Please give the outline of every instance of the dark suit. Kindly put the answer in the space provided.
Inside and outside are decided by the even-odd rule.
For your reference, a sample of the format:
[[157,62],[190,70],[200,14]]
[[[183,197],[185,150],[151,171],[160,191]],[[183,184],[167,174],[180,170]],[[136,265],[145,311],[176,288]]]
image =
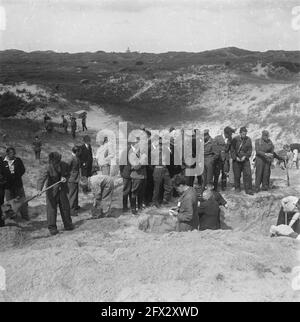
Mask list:
[[[63,223],[66,230],[69,230],[73,228],[72,221],[70,214],[70,206],[68,198],[68,187],[67,183],[60,183],[46,192],[47,219],[48,224],[48,228],[50,232],[56,232],[57,230],[56,222],[57,216],[57,207],[59,207]],[[49,165],[41,174],[38,180],[37,189],[41,191],[46,183],[47,188],[48,187],[55,183],[60,181],[62,177],[69,178],[69,166],[64,162],[60,162],[59,166],[55,167],[53,165]]]
[[214,197],[212,197],[207,200],[203,201],[200,203],[200,207],[198,208],[199,220],[200,224],[199,226],[199,230],[204,230],[208,229],[215,230],[220,229],[220,210],[218,202],[216,201]]
[[84,143],[81,147],[80,157],[81,167],[81,175],[85,177],[91,177],[92,175],[93,156],[92,149],[91,145],[89,143],[88,148]]
[[68,196],[70,205],[70,209],[71,215],[75,215],[77,210],[78,210],[78,196],[79,190],[80,170],[80,161],[78,157],[74,155],[73,155],[71,160],[70,160],[68,164],[69,164],[70,176],[68,182],[68,190],[69,188]]
[[[240,189],[240,180],[242,172],[243,174],[243,180],[246,193],[252,191],[252,175],[250,163],[249,159],[250,159],[252,152],[252,143],[251,139],[246,136],[243,140],[240,136],[236,136],[238,137],[233,138],[231,145],[231,154],[233,162],[233,167],[235,186],[236,189]],[[245,156],[245,160],[242,162],[238,161],[237,158],[241,158]]]
[[217,155],[217,158],[215,162],[214,169],[214,188],[216,191],[218,187],[218,183],[220,174],[221,174],[221,186],[223,191],[226,187],[227,183],[227,175],[229,171],[230,166],[229,165],[230,158],[229,157],[229,152],[230,148],[231,140],[228,139],[226,143],[223,135],[220,135],[215,137],[214,142]]
[[[13,172],[10,170],[8,162],[4,158],[4,174],[6,179],[5,190],[5,197],[6,201],[17,198],[18,197],[25,198],[25,192],[23,186],[22,177],[25,173],[25,168],[23,163],[21,159],[17,157],[16,157],[13,164],[13,168],[14,168]],[[21,207],[20,212],[23,219],[28,219],[28,206],[29,205],[25,204]]]

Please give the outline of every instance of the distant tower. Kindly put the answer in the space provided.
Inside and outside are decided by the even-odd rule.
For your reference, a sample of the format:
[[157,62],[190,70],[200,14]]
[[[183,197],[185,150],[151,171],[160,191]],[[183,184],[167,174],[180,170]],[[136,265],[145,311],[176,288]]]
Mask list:
[[130,53],[131,52],[129,46],[126,51],[126,53]]

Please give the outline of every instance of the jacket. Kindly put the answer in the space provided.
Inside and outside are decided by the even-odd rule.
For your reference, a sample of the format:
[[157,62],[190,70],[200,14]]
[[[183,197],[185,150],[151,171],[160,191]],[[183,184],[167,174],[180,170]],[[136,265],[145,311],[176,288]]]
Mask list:
[[[37,182],[37,190],[41,191],[45,185],[48,187],[60,181],[62,177],[65,177],[68,181],[70,174],[69,167],[67,163],[66,163],[62,161],[56,166],[52,166],[54,165],[50,164],[45,168],[41,171],[40,175]],[[65,183],[61,183],[59,184],[47,191],[47,194],[52,194],[56,196],[62,191],[67,193],[68,189],[67,182]]]
[[216,153],[217,159],[218,159],[224,162],[229,160],[229,155],[231,143],[231,140],[225,139],[223,135],[219,135],[214,138],[214,145]]
[[5,188],[7,189],[22,188],[23,186],[22,176],[25,174],[25,167],[22,160],[20,158],[16,157],[10,165],[10,163],[7,159],[6,157],[3,162],[4,168],[4,176],[6,180]]
[[93,157],[92,149],[91,145],[88,145],[88,148],[84,143],[81,147],[81,150],[79,158],[80,158],[81,166],[82,176],[89,177],[92,175]]
[[133,179],[145,179],[147,176],[146,163],[147,165],[147,152],[142,150],[138,143],[137,145],[132,146],[129,152],[129,161],[131,165],[131,172],[130,177]]
[[234,137],[231,143],[231,156],[233,160],[236,160],[237,157],[242,158],[244,155],[246,158],[246,160],[249,160],[252,154],[252,143],[251,139],[247,136],[243,139],[239,136],[235,136],[237,137]]
[[184,223],[188,224],[194,228],[194,229],[198,229],[199,223],[199,219],[197,209],[198,200],[197,199],[197,194],[194,188],[190,187],[183,193],[183,195],[179,198],[178,217],[178,222],[180,223]]
[[214,160],[216,160],[218,157],[218,153],[215,146],[214,142],[211,137],[210,137],[207,142],[204,142],[204,159],[211,158]]
[[274,155],[274,146],[271,140],[266,141],[261,138],[255,141],[255,143],[256,157],[259,158],[263,159],[266,161],[271,162],[273,159],[273,155],[272,158],[266,156],[266,153],[272,153],[270,154]]
[[71,159],[68,163],[70,174],[68,182],[73,183],[79,183],[80,179],[80,161],[78,157],[74,155],[73,155]]
[[199,230],[213,229],[212,230],[220,229],[220,210],[218,201],[213,196],[209,199],[201,202],[200,205],[198,212],[199,214],[200,227]]

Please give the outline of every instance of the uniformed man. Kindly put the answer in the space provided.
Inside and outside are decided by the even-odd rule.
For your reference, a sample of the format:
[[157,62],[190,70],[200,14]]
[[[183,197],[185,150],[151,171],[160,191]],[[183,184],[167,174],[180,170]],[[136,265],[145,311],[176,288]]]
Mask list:
[[221,175],[221,189],[224,191],[227,185],[227,178],[230,168],[230,149],[232,138],[232,134],[235,133],[235,130],[228,126],[224,128],[224,133],[215,137],[214,139],[215,149],[216,147],[217,158],[214,165],[214,188],[216,192],[218,188],[218,184],[220,173]]
[[154,166],[153,175],[154,184],[153,197],[152,201],[154,206],[158,207],[162,204],[166,204],[170,201],[171,197],[172,189],[172,184],[168,166],[170,163],[170,155],[171,151],[170,147],[162,143],[162,138],[157,135],[153,138],[152,147],[153,145],[151,158],[152,160],[152,165]]
[[271,171],[271,165],[274,159],[274,146],[272,142],[269,137],[269,131],[263,130],[261,138],[256,140],[255,143],[256,157],[255,164],[256,168],[255,185],[255,192],[259,192],[262,185],[262,191],[267,191],[269,188],[270,179]]
[[114,182],[112,177],[106,175],[100,174],[96,174],[88,179],[89,186],[94,196],[94,200],[93,205],[91,210],[91,214],[93,219],[98,219],[104,217],[109,217],[111,214],[111,209],[112,199],[114,188]]
[[214,143],[209,133],[209,129],[205,129],[207,130],[204,130],[204,168],[202,176],[203,180],[202,181],[202,191],[204,191],[206,185],[209,184],[213,184],[214,165],[217,158],[218,157],[217,152],[215,148]]
[[55,183],[61,182],[54,187],[50,189],[46,192],[46,200],[47,218],[48,228],[51,235],[55,235],[58,234],[58,231],[56,223],[57,217],[57,208],[59,207],[63,223],[65,230],[74,230],[70,213],[70,206],[68,198],[68,188],[67,181],[70,175],[68,164],[62,161],[61,160],[61,155],[57,152],[51,152],[49,155],[49,163],[47,167],[43,169],[38,180],[37,185],[37,190],[41,193],[45,184],[47,188]]
[[240,129],[240,135],[233,138],[231,145],[231,155],[233,162],[234,182],[236,191],[239,192],[241,191],[240,182],[242,172],[243,174],[243,178],[244,186],[246,194],[253,195],[252,186],[252,175],[250,163],[249,159],[250,159],[252,152],[252,143],[251,139],[247,135],[247,130],[245,126]]
[[174,179],[174,184],[176,189],[180,195],[176,209],[171,209],[171,213],[177,215],[177,232],[184,232],[198,229],[199,225],[198,209],[197,208],[198,205],[197,194],[194,188],[187,185],[186,178],[182,175],[176,175]]
[[143,206],[143,200],[144,186],[147,175],[146,167],[147,163],[147,150],[148,146],[143,146],[140,140],[140,138],[136,138],[136,139],[131,146],[129,153],[129,161],[131,165],[131,172],[130,177],[132,182],[131,189],[131,206],[132,214],[136,215],[138,212],[138,210],[142,210]]
[[69,166],[70,175],[68,181],[68,195],[70,206],[70,210],[71,216],[76,216],[78,215],[78,211],[80,208],[78,202],[79,191],[80,173],[80,161],[79,157],[80,151],[80,147],[76,146],[75,145],[72,149],[72,155],[71,159],[68,164]]

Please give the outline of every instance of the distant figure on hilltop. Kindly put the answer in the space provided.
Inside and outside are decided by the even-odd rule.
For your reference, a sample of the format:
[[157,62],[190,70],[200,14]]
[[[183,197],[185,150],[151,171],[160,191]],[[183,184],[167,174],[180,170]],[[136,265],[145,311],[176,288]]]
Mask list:
[[84,131],[88,131],[86,124],[87,115],[85,112],[82,117],[82,129],[83,133]]
[[76,137],[77,124],[76,119],[73,115],[71,118],[71,131],[73,139],[77,138]]

